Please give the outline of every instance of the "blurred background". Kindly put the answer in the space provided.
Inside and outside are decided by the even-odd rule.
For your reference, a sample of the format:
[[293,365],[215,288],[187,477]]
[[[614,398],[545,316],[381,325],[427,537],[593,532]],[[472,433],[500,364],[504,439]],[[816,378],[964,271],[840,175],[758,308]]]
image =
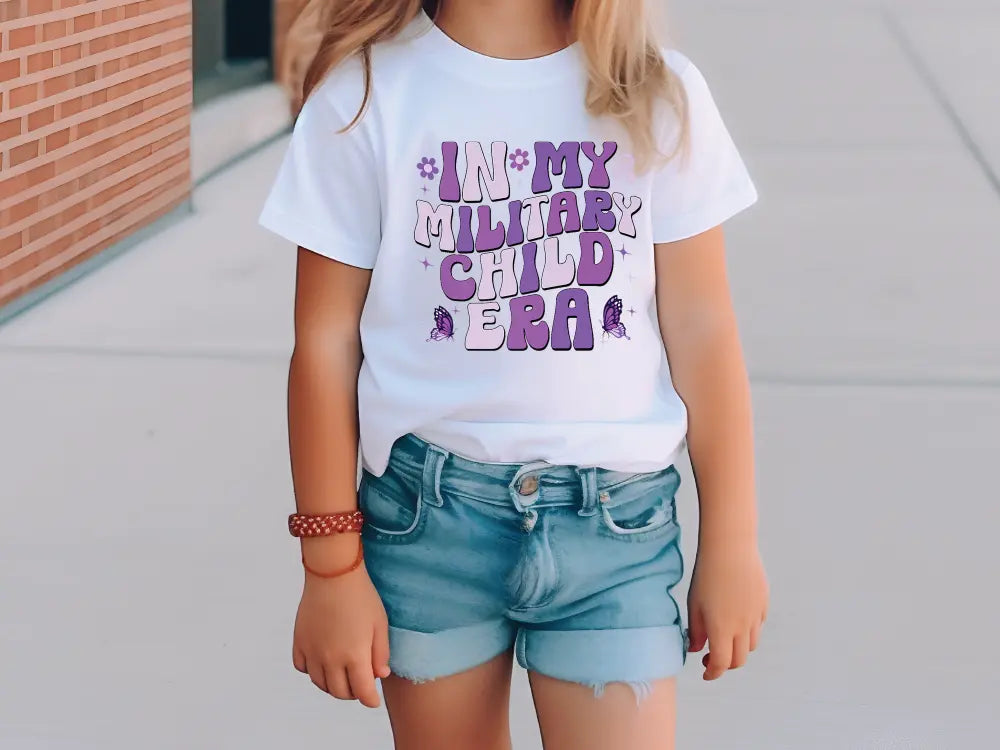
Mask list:
[[[0,749],[178,748],[391,747],[386,715],[325,697],[290,665],[291,628],[302,580],[296,545],[282,525],[293,507],[284,422],[285,377],[290,346],[295,249],[256,226],[256,216],[285,147],[291,118],[287,95],[273,78],[301,0],[0,0]],[[693,662],[681,677],[678,747],[750,750],[977,750],[997,747],[1000,661],[997,656],[1000,495],[994,474],[1000,431],[1000,0],[673,0],[672,41],[701,67],[760,188],[761,203],[729,226],[730,270],[756,400],[763,549],[773,588],[772,611],[761,647],[747,667],[706,686]],[[518,669],[512,711],[515,748],[540,748],[524,674]],[[693,560],[698,518],[689,471],[679,504],[686,554]]]

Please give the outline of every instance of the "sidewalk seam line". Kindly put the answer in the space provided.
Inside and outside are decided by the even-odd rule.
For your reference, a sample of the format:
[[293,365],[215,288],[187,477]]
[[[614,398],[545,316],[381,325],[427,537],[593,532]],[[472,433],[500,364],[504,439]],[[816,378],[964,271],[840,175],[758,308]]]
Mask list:
[[1000,177],[993,168],[985,154],[969,130],[958,111],[907,33],[897,17],[887,6],[881,6],[881,13],[885,26],[913,68],[918,77],[927,89],[951,123],[966,149],[977,163],[996,195],[1000,198]]
[[287,362],[291,352],[286,354],[259,352],[220,351],[216,352],[184,350],[100,347],[53,345],[0,344],[0,359],[4,353],[15,355],[43,355],[58,356],[63,355],[99,358],[105,357],[190,360],[219,361],[236,361],[248,363],[264,363]]
[[[767,371],[749,374],[750,384],[765,386],[811,387],[824,388],[906,388],[1000,390],[1000,376],[947,376],[922,378],[908,378],[899,376],[833,375],[829,376],[805,374],[782,375]],[[193,361],[225,361],[249,364],[287,364],[291,351],[281,353],[225,351],[213,352],[176,349],[151,349],[46,345],[0,344],[0,362],[4,354],[19,355],[80,356],[96,358],[111,357],[142,359],[167,359]]]

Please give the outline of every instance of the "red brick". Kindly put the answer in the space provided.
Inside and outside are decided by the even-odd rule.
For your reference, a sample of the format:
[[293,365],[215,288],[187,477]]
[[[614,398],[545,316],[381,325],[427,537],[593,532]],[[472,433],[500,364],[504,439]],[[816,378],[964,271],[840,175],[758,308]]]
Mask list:
[[18,249],[22,246],[22,234],[20,232],[4,237],[0,237],[0,257],[8,254]]
[[11,80],[20,75],[20,59],[14,59],[3,62],[0,62],[0,82]]
[[192,45],[192,41],[190,37],[186,37],[163,45],[161,45],[162,56],[166,56],[176,52],[190,50]]
[[97,77],[97,70],[96,65],[76,71],[74,74],[74,86],[81,86],[95,81]]
[[67,46],[58,50],[59,58],[59,63],[62,64],[78,60],[82,54],[82,46],[81,42],[76,44]]
[[30,26],[11,30],[8,35],[9,41],[9,47],[11,50],[20,48],[34,44],[36,41],[36,27]]
[[97,54],[111,48],[111,36],[102,36],[89,40],[88,45],[88,50],[89,54]]
[[[27,174],[21,174],[14,177],[4,179],[0,178],[0,200],[6,200],[27,188],[28,184],[27,180],[28,178]],[[4,174],[0,171],[0,175]]]
[[191,89],[190,84],[185,83],[149,97],[145,97],[141,102],[144,110],[152,109],[163,103],[184,97],[190,97]]
[[43,41],[48,41],[59,38],[66,35],[67,31],[67,23],[65,20],[55,21],[42,25],[42,35]]
[[161,52],[160,48],[152,48],[150,49],[128,55],[125,59],[127,67],[133,67],[137,66],[161,56]]
[[29,242],[33,242],[57,229],[60,225],[60,217],[57,215],[40,221],[29,227],[27,232]]
[[4,122],[0,122],[0,141],[21,134],[21,122],[20,118],[15,118]]
[[56,187],[49,189],[39,197],[39,207],[40,209],[57,203],[73,195],[79,191],[80,187],[77,179],[72,179]]
[[48,125],[54,121],[55,111],[54,105],[49,107],[33,112],[28,115],[28,127],[29,131]]
[[63,224],[68,224],[81,216],[87,212],[87,201],[82,201],[61,212],[60,217]]
[[13,223],[21,220],[38,211],[39,207],[39,197],[34,197],[14,205],[10,210],[10,222]]
[[45,140],[45,147],[46,153],[48,153],[63,147],[69,143],[70,139],[70,129],[66,128],[56,133],[47,136]]
[[36,53],[28,56],[27,61],[27,72],[32,73],[52,67],[54,63],[53,51],[45,51],[47,52]]
[[97,23],[97,15],[96,12],[76,17],[72,21],[72,25],[74,33],[91,29],[95,27]]
[[5,21],[9,21],[17,19],[22,16],[22,4],[21,0],[6,0],[0,3],[0,22]]
[[107,223],[104,219],[104,217],[101,217],[74,232],[73,235],[74,241],[78,242],[89,237],[98,231]]
[[70,116],[81,111],[83,107],[83,100],[81,96],[76,98],[62,102],[59,106],[59,117],[61,118]]
[[48,12],[54,9],[54,0],[27,0],[27,11],[29,15],[33,15]]
[[10,150],[9,157],[9,162],[11,167],[15,167],[38,156],[39,152],[39,141],[35,140],[16,147]]
[[38,94],[38,84],[31,84],[10,90],[10,98],[9,105],[11,109],[36,101]]
[[48,245],[43,252],[43,256],[45,260],[55,257],[71,247],[75,241],[72,234],[64,236]]
[[42,83],[43,91],[43,96],[48,97],[69,90],[74,84],[74,72],[47,79]]
[[47,181],[55,176],[55,164],[51,162],[34,169],[27,173],[26,178],[26,187],[33,187]]

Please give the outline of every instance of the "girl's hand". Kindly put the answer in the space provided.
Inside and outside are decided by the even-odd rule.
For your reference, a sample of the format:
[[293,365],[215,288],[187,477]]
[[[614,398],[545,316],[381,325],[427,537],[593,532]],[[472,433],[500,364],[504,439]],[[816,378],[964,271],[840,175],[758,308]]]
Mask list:
[[699,550],[688,598],[690,652],[700,652],[708,642],[710,650],[701,661],[706,668],[702,677],[706,680],[716,680],[728,670],[742,667],[746,661],[748,653],[756,649],[760,631],[767,614],[768,598],[768,586],[762,562],[755,544],[743,547],[729,546]]
[[363,564],[359,568],[336,578],[320,578],[307,573],[305,586],[295,621],[293,651],[293,662],[296,669],[309,675],[315,685],[336,698],[349,700],[356,699],[366,706],[374,708],[381,705],[374,678],[390,675],[387,616],[381,600]]

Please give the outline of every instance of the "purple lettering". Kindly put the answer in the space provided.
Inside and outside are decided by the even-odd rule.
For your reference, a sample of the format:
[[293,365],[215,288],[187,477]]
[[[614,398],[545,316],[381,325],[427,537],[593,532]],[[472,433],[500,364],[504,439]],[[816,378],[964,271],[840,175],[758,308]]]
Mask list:
[[509,301],[511,315],[509,331],[507,337],[507,347],[511,350],[525,350],[529,344],[532,349],[539,350],[544,349],[548,343],[549,335],[549,326],[543,319],[545,309],[544,298],[538,294],[514,298]]
[[[594,342],[593,327],[591,320],[588,295],[585,290],[578,288],[568,288],[560,291],[557,296],[551,336],[551,345],[553,350],[568,350],[572,347],[577,350],[592,350]],[[569,330],[569,318],[575,319],[575,330],[571,341]]]

